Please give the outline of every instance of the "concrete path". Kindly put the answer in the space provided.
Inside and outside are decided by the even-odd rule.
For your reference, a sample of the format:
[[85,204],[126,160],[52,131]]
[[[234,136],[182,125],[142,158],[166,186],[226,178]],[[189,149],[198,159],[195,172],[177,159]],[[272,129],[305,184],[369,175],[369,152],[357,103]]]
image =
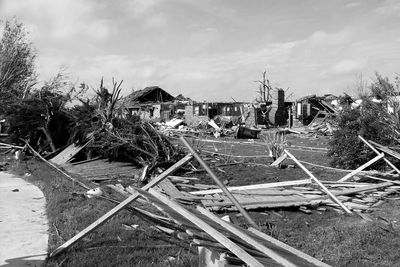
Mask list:
[[47,255],[48,233],[48,226],[45,211],[45,199],[43,194],[37,187],[14,175],[4,172],[0,172],[0,266],[40,266],[43,262]]

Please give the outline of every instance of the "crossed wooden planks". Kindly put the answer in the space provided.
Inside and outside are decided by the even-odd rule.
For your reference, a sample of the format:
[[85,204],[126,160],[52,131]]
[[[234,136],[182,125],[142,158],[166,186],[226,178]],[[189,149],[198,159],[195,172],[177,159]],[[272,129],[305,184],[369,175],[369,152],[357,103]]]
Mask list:
[[[202,207],[197,206],[195,210],[184,207],[153,189],[151,189],[147,192],[137,188],[138,193],[182,226],[187,226],[191,233],[195,227],[199,230],[204,231],[208,236],[206,239],[212,238],[248,265],[251,266],[265,266],[268,262],[268,266],[322,266],[327,267],[328,265],[269,236],[260,232],[253,227],[248,230],[242,229],[232,224],[222,220]],[[213,247],[213,242],[200,242],[201,243]]]
[[[125,200],[105,214],[86,228],[80,232],[72,238],[56,249],[50,254],[50,257],[56,256],[56,255],[69,248],[88,234],[96,229],[102,225],[124,208],[124,207],[128,205],[132,202],[139,197],[139,194],[133,194]],[[168,175],[172,173],[184,164],[188,162],[192,159],[192,155],[188,154],[183,158],[169,168],[142,188],[143,190],[147,190],[153,187],[163,180],[168,177]]]

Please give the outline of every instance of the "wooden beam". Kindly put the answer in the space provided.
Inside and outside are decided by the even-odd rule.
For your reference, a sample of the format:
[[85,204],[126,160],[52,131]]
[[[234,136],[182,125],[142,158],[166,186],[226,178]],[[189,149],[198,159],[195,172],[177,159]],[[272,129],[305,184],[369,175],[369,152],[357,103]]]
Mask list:
[[351,189],[344,190],[340,192],[334,194],[338,195],[336,196],[343,195],[349,195],[367,191],[373,190],[386,187],[393,185],[392,181],[388,182],[375,184],[372,184],[368,186],[359,187]]
[[283,162],[287,157],[287,154],[283,153],[285,154],[283,154],[272,163],[271,164],[270,166],[277,166]]
[[298,165],[322,188],[323,191],[327,193],[330,198],[340,206],[344,210],[348,213],[351,214],[352,212],[332,194],[316,177],[307,169],[288,151],[286,150],[283,151]]
[[13,145],[5,143],[0,142],[0,145],[7,147],[10,147],[18,149],[24,149],[24,147]]
[[395,184],[400,185],[400,181],[392,180],[385,179],[377,177],[376,177],[369,175],[364,175],[363,178],[364,176],[371,179],[376,180],[387,182]]
[[[369,143],[369,142],[359,135],[358,136],[360,140],[361,140],[378,155],[380,154],[378,150]],[[385,157],[383,157],[383,160],[394,170],[399,174],[400,174],[400,170],[392,163]]]
[[182,216],[189,220],[195,225],[201,229],[209,235],[242,260],[250,266],[258,266],[262,267],[263,265],[256,259],[249,254],[243,249],[221,233],[199,218],[198,217],[167,197],[156,191],[150,188],[149,192],[156,198],[178,213]]
[[287,260],[269,248],[252,238],[241,230],[235,227],[231,224],[221,219],[207,210],[197,205],[197,210],[211,220],[217,223],[223,227],[228,231],[242,239],[244,241],[252,246],[272,259],[276,262],[284,266],[289,267],[295,267],[296,265]]
[[290,246],[266,234],[254,228],[249,228],[248,230],[253,233],[257,235],[259,237],[275,245],[300,257],[308,262],[309,262],[317,266],[324,267],[330,267],[330,265],[324,263]]
[[369,142],[370,143],[375,146],[380,150],[400,160],[400,153],[397,152],[393,150],[386,146],[384,146],[370,140],[368,140]]
[[384,153],[382,153],[380,154],[366,163],[361,166],[355,170],[354,170],[342,178],[337,181],[342,182],[346,181],[355,175],[360,172],[367,167],[371,165],[380,159],[384,157]]
[[[310,179],[304,179],[302,180],[290,181],[271,183],[260,184],[241,186],[231,187],[227,187],[227,188],[230,192],[237,191],[242,191],[254,189],[265,189],[269,188],[280,187],[298,185],[311,184],[312,180]],[[213,189],[209,190],[195,191],[190,192],[190,194],[196,195],[200,195],[213,194],[220,193],[224,192],[220,189]]]
[[23,141],[25,142],[27,147],[38,157],[43,161],[55,169],[69,179],[74,182],[78,184],[82,187],[88,190],[91,189],[91,188],[82,182],[73,177],[62,170],[53,163],[49,161],[48,161],[44,158],[36,151],[31,147],[27,141]]
[[190,152],[196,159],[205,170],[226,195],[232,202],[238,210],[243,216],[247,221],[250,224],[254,226],[252,227],[258,228],[258,226],[244,209],[236,199],[229,191],[226,187],[219,179],[209,167],[191,146],[182,135],[180,139]]
[[[126,206],[132,202],[139,197],[138,193],[132,195],[116,206],[79,233],[59,247],[52,252],[49,257],[52,257],[57,255],[63,251],[67,249],[87,235],[102,225],[115,215]],[[183,165],[192,159],[192,155],[188,154],[165,171],[158,176],[152,180],[141,189],[147,190],[153,187],[166,178],[175,171]]]

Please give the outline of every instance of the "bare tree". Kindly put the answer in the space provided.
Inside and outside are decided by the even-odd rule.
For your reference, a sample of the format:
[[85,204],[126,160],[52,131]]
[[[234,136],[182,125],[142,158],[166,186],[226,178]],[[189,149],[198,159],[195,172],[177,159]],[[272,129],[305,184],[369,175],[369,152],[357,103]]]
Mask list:
[[98,111],[101,116],[103,120],[103,124],[110,122],[114,115],[117,101],[120,99],[121,86],[123,82],[123,80],[122,79],[119,83],[114,80],[114,77],[112,80],[112,85],[113,87],[111,93],[108,90],[104,85],[103,78],[101,80],[99,89],[96,92],[98,104]]
[[266,75],[267,73],[267,71],[265,69],[262,75],[262,80],[258,80],[254,82],[260,83],[259,84],[259,92],[258,90],[259,95],[257,99],[256,99],[258,102],[265,103],[265,104],[270,101],[271,101],[271,96],[273,88],[272,87],[269,80]]

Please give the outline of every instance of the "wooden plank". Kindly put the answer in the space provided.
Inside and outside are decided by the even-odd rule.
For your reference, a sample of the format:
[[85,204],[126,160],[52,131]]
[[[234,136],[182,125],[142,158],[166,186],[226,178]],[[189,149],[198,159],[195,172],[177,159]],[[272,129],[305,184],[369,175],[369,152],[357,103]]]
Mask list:
[[70,145],[50,160],[51,161],[56,164],[61,165],[68,163],[73,157],[90,143],[93,139],[88,140],[85,144],[78,146],[75,144],[74,143]]
[[24,148],[24,147],[14,145],[0,142],[0,145],[4,146],[8,148],[25,149]]
[[[270,201],[260,201],[262,200],[256,201],[250,200],[240,201],[241,205],[247,209],[270,208],[296,207],[307,205],[314,205],[319,204],[324,202],[326,198],[320,197],[316,197],[315,199],[311,199],[295,200]],[[235,210],[233,204],[227,201],[223,202],[212,202],[203,200],[202,202],[204,206],[212,208],[214,210],[219,210],[222,206],[226,210]]]
[[207,210],[199,206],[197,206],[197,210],[204,215],[217,223],[233,234],[241,238],[242,240],[256,248],[258,250],[266,255],[278,263],[284,266],[291,267],[297,266],[296,265],[287,260],[272,250],[249,236],[241,230],[235,227],[231,224],[225,221],[224,221]]
[[175,180],[181,181],[184,180],[193,180],[197,181],[201,179],[196,177],[192,177],[176,176],[169,176],[169,179],[173,182]]
[[294,248],[270,236],[254,228],[251,227],[247,230],[255,234],[259,237],[283,249],[290,252],[307,261],[317,266],[324,267],[329,267],[331,266],[318,260],[313,257]]
[[[203,240],[207,240],[217,244],[209,235],[193,224],[193,222],[180,214],[172,207],[165,203],[148,192],[135,188],[139,194],[148,200],[151,204],[155,206],[161,211],[165,213],[178,225],[186,228],[185,232],[194,238],[198,238]],[[200,213],[196,210],[188,210],[193,214],[198,217],[213,228],[217,229],[221,232],[227,237],[239,245],[251,255],[265,257],[265,255],[260,252],[256,250],[251,246],[244,242],[239,238],[227,232],[217,224]],[[226,250],[224,247],[224,253]]]
[[[227,187],[228,190],[232,192],[235,191],[242,191],[254,189],[264,189],[276,187],[280,187],[298,185],[309,184],[313,183],[311,179],[302,179],[304,180],[289,181],[283,182],[269,183],[250,185],[245,186]],[[222,189],[211,189],[213,190],[208,190],[196,191],[190,192],[190,194],[197,195],[204,195],[211,194],[222,193]]]
[[174,186],[171,181],[167,178],[160,182],[157,186],[158,187],[163,190],[166,194],[173,198],[184,197],[186,196]]
[[375,189],[387,187],[393,185],[393,183],[391,182],[384,182],[386,183],[373,184],[369,186],[360,187],[352,189],[349,189],[341,191],[332,191],[336,194],[334,195],[349,195],[359,193],[361,192],[375,190]]
[[283,154],[272,163],[271,164],[270,166],[277,166],[283,162],[287,157],[287,154]]
[[370,143],[377,147],[380,150],[398,159],[400,159],[400,154],[397,152],[393,150],[386,146],[384,146],[370,140],[368,140],[369,142]]
[[344,209],[347,213],[351,214],[352,212],[342,203],[319,181],[315,176],[298,161],[289,151],[285,150],[283,151],[298,165],[322,188],[322,190],[328,194],[330,198]]
[[[358,136],[360,140],[361,140],[378,155],[380,154],[378,150],[369,143],[369,142],[359,135]],[[383,157],[383,160],[394,170],[398,173],[400,174],[400,170],[392,163],[385,157]]]
[[367,167],[371,165],[380,159],[384,157],[384,153],[382,153],[380,154],[366,163],[361,166],[355,170],[353,170],[353,171],[337,181],[342,182],[343,182],[349,179],[353,176],[360,172]]
[[[128,198],[109,211],[90,225],[72,238],[60,246],[51,253],[49,257],[52,257],[57,255],[63,251],[67,249],[87,235],[99,227],[106,222],[126,206],[132,202],[140,196],[137,193],[132,195]],[[152,180],[141,189],[147,190],[155,186],[183,165],[192,159],[192,155],[188,154],[165,171],[158,176]]]
[[[247,209],[266,208],[293,207],[304,205],[313,205],[319,203],[326,204],[326,199],[330,197],[327,195],[323,196],[309,197],[306,198],[296,197],[286,195],[281,197],[267,198],[263,199],[261,198],[257,198],[250,193],[241,197],[236,195],[236,197],[243,207]],[[394,184],[389,182],[387,183],[373,184],[349,189],[337,190],[331,190],[331,193],[335,195],[340,201],[349,199],[341,196],[356,194],[362,192],[374,190],[381,188],[388,187]],[[202,200],[203,205],[211,208],[217,210],[222,207],[224,207],[224,209],[233,210],[232,208],[233,204],[226,198],[221,197],[217,198],[216,197],[213,202],[213,199]],[[340,205],[334,204],[338,206]]]
[[102,158],[101,156],[97,156],[97,157],[89,159],[84,160],[82,161],[71,163],[71,165],[78,165],[87,163],[92,162],[98,160]]
[[36,151],[30,146],[28,142],[26,142],[26,146],[38,157],[43,161],[48,164],[52,167],[58,171],[66,177],[72,181],[76,183],[82,187],[88,190],[91,189],[91,188],[82,182],[73,177],[66,173],[58,167],[53,163],[49,161],[48,161],[44,158]]
[[330,187],[361,187],[371,185],[371,183],[367,183],[349,182],[343,182],[331,181],[327,181],[323,180],[325,181],[320,181],[324,184]]
[[153,189],[149,189],[149,192],[156,198],[161,201],[169,207],[173,209],[182,216],[191,221],[195,225],[204,231],[238,257],[250,266],[257,266],[262,267],[263,265],[239,246],[237,245],[224,235],[196,216],[181,206]]
[[258,226],[250,216],[243,208],[240,204],[221,181],[219,179],[215,174],[203,160],[193,148],[186,140],[182,135],[180,139],[185,146],[187,147],[190,152],[196,159],[214,181],[234,204],[235,206],[238,210],[243,216],[246,220],[246,221],[252,225],[257,228]]
[[376,180],[387,182],[389,182],[395,184],[400,184],[400,181],[390,180],[376,177],[368,175],[363,175],[366,177],[371,179]]

